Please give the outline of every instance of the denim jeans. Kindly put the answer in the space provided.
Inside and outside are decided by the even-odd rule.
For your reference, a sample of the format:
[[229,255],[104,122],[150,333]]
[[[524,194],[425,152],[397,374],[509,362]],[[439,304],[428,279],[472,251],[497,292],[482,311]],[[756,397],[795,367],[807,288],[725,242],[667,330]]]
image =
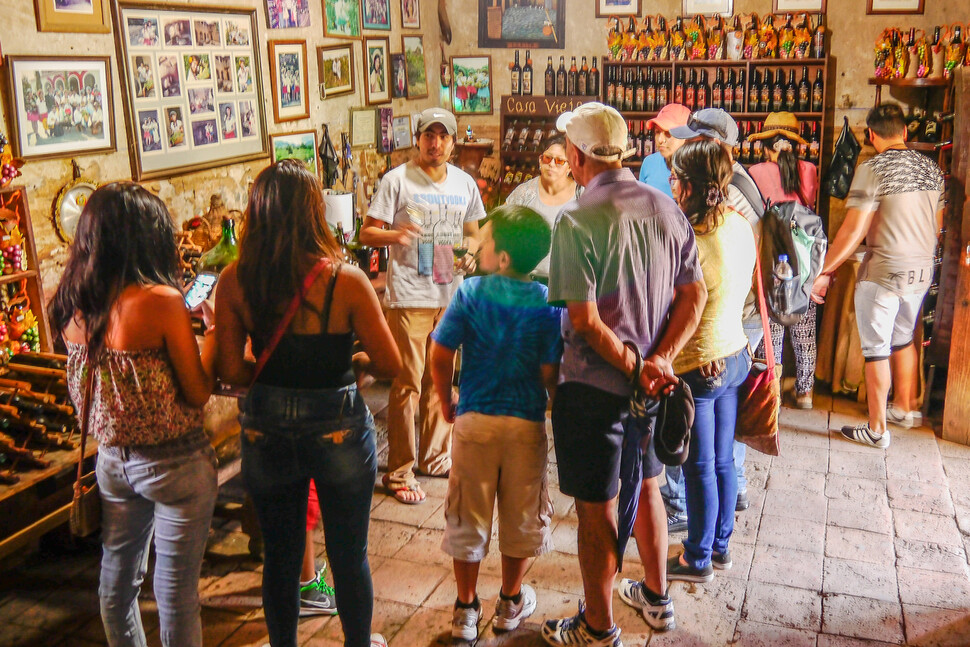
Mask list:
[[751,363],[748,351],[744,348],[736,354],[725,358],[725,369],[715,378],[704,378],[698,369],[682,376],[692,389],[695,403],[695,415],[688,458],[683,467],[685,478],[688,519],[688,536],[684,542],[686,563],[696,568],[705,568],[711,561],[712,550],[721,553],[726,552],[733,529],[738,487],[735,469],[733,448],[737,415],[738,389],[748,374]]
[[300,574],[305,545],[305,522],[310,478],[314,480],[318,494],[329,561],[333,573],[337,607],[347,647],[369,647],[373,602],[373,589],[367,554],[369,514],[377,468],[377,458],[373,417],[354,385],[337,389],[286,389],[256,384],[249,391],[242,413],[242,478],[253,501],[264,540],[263,602],[271,647],[296,647]]
[[161,644],[167,647],[202,647],[198,582],[217,492],[216,460],[212,448],[206,445],[199,449],[173,455],[152,449],[102,448],[98,456],[96,470],[102,504],[102,529],[103,549],[99,592],[101,613],[108,645],[112,647],[145,647],[147,643],[138,605],[138,594],[146,573],[153,531],[156,554],[154,573],[154,590],[160,621]]

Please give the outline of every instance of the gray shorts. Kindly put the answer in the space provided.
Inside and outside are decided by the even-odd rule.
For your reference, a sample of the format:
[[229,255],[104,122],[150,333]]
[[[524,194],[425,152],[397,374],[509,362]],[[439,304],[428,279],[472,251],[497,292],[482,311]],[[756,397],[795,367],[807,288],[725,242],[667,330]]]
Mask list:
[[872,281],[858,281],[856,285],[854,300],[857,324],[860,336],[862,352],[866,361],[875,361],[889,358],[893,350],[904,347],[912,342],[916,325],[926,290],[914,294],[900,295]]

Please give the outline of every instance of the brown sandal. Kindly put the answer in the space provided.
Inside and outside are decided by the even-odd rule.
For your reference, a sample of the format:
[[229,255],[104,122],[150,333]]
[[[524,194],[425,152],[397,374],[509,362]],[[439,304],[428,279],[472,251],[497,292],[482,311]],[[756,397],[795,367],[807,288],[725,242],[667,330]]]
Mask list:
[[[426,494],[418,483],[396,488],[391,487],[389,477],[389,475],[385,475],[382,479],[382,484],[393,496],[399,502],[406,505],[416,505],[424,503],[426,499]],[[416,499],[408,498],[409,493],[416,493],[419,497]]]

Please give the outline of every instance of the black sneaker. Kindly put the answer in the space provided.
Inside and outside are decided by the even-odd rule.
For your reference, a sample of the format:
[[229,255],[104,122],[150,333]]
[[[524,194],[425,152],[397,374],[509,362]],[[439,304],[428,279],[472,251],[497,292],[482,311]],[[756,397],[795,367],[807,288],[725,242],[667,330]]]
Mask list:
[[682,563],[679,556],[668,558],[667,565],[667,580],[672,581],[678,580],[688,582],[703,583],[711,581],[714,576],[714,572],[713,568],[710,564],[701,570]]
[[851,425],[842,427],[841,432],[846,439],[862,444],[885,449],[890,445],[890,435],[888,429],[882,434],[877,436],[871,429],[867,422],[862,424],[853,426]]
[[667,512],[668,533],[682,532],[687,530],[687,519],[684,515],[676,513]]
[[735,510],[738,512],[746,510],[750,507],[750,502],[746,490],[738,492]]
[[729,550],[722,553],[712,552],[712,567],[719,570],[729,570],[733,565],[732,559]]

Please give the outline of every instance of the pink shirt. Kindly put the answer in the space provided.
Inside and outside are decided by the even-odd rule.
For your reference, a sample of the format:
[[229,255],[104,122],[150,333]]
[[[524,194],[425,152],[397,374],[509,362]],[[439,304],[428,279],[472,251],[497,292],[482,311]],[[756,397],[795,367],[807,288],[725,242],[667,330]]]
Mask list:
[[798,163],[798,169],[801,182],[801,196],[793,193],[785,193],[781,183],[780,170],[778,164],[774,162],[762,162],[749,167],[748,171],[766,200],[770,200],[772,204],[788,201],[796,201],[814,210],[818,188],[818,179],[816,165],[801,159]]

